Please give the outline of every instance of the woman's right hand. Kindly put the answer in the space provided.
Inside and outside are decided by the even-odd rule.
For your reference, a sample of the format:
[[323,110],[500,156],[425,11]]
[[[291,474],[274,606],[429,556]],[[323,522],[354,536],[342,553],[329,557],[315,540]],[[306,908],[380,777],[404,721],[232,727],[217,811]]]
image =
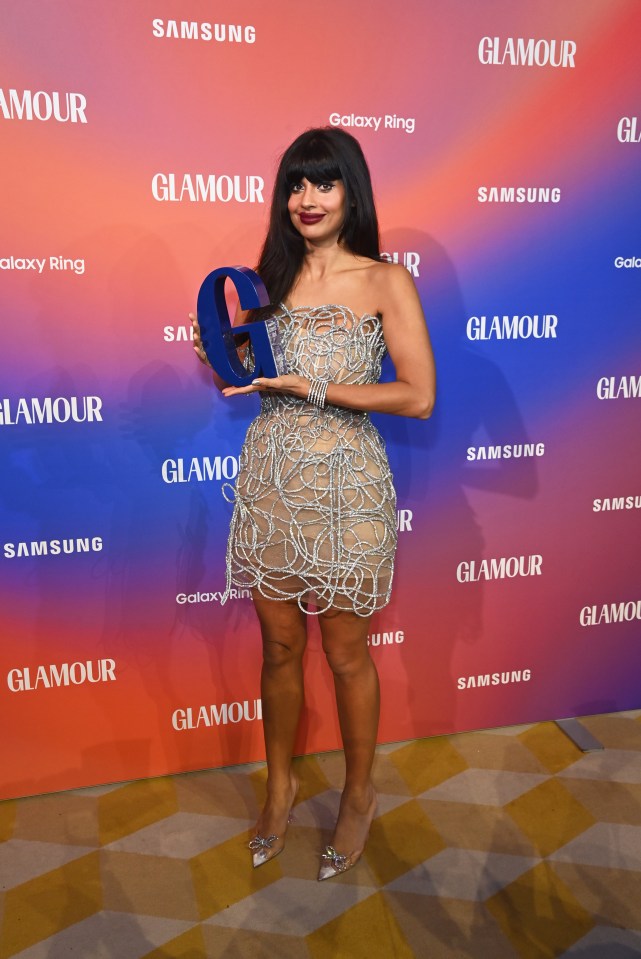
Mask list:
[[201,340],[199,323],[196,315],[192,313],[189,313],[189,318],[191,322],[193,330],[193,348],[200,361],[205,365],[212,369],[212,366],[208,359]]

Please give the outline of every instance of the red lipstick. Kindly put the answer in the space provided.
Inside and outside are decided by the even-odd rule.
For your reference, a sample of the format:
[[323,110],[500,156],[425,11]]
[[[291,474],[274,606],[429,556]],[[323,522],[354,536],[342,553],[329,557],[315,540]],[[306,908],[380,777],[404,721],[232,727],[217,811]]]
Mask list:
[[299,216],[301,222],[305,225],[312,225],[318,222],[322,219],[324,215],[322,214],[300,213]]

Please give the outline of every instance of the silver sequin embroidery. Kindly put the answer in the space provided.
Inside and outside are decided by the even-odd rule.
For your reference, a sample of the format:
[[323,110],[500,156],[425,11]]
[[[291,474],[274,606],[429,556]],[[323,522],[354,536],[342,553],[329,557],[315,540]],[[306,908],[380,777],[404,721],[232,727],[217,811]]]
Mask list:
[[[260,413],[249,426],[240,457],[240,466],[235,489],[228,484],[224,494],[234,502],[227,552],[227,596],[231,585],[257,589],[267,597],[279,599],[296,598],[303,609],[311,591],[320,610],[330,607],[350,609],[365,617],[389,603],[396,545],[396,498],[383,440],[365,412],[328,405],[324,410],[288,394],[262,393]],[[380,318],[366,314],[359,318],[344,306],[328,305],[287,310],[284,306],[276,313],[288,370],[305,377],[335,383],[364,384],[378,382],[385,346]]]

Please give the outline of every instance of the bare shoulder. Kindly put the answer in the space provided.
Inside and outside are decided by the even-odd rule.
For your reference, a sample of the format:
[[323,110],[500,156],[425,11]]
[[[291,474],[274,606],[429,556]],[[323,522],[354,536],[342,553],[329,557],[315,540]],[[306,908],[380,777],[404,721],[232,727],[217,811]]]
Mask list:
[[376,283],[381,289],[388,288],[392,290],[414,289],[414,283],[407,269],[402,264],[392,263],[384,260],[382,261],[369,261],[372,263],[368,279]]
[[379,306],[380,311],[384,316],[386,311],[392,311],[418,302],[418,293],[412,277],[406,268],[402,265],[383,261],[375,263],[370,276]]

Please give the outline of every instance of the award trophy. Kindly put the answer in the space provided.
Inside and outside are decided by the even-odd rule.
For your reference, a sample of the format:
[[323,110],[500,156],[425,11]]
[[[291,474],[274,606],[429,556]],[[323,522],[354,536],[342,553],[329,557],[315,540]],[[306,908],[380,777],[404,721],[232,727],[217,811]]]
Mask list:
[[[265,320],[232,327],[223,291],[227,277],[235,284],[242,310],[255,309],[269,305],[269,297],[261,278],[251,269],[241,266],[217,268],[207,276],[200,287],[197,303],[197,313],[203,347],[211,365],[224,381],[235,386],[249,386],[256,377],[274,378],[288,371],[279,333],[277,320],[272,316]],[[255,363],[254,370],[250,372],[244,367],[237,354],[237,344],[235,338],[239,333],[248,336]]]

